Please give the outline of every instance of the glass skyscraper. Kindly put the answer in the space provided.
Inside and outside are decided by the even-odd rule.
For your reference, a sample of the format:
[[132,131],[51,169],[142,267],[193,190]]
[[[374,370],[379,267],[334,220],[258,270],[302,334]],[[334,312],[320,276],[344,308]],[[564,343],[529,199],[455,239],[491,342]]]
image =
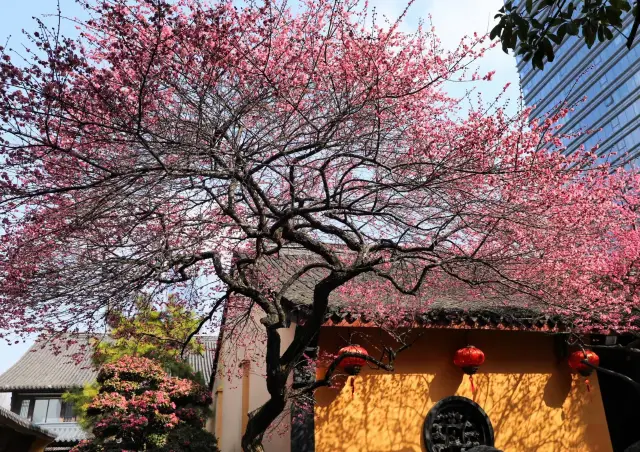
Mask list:
[[[545,64],[544,70],[534,69],[531,64],[517,57],[518,70],[526,106],[535,106],[534,116],[540,116],[546,112],[553,112],[565,99],[570,106],[586,96],[586,100],[563,120],[562,133],[574,133],[580,130],[593,130],[591,135],[584,134],[567,142],[569,154],[582,144],[588,149],[599,143],[598,155],[615,151],[618,155],[609,161],[616,164],[623,164],[640,156],[640,38],[636,40],[631,50],[627,50],[625,37],[619,34],[613,40],[595,44],[589,50],[582,37],[568,36],[556,50],[556,57],[553,62]],[[634,21],[632,15],[628,13],[623,27],[626,35]]]

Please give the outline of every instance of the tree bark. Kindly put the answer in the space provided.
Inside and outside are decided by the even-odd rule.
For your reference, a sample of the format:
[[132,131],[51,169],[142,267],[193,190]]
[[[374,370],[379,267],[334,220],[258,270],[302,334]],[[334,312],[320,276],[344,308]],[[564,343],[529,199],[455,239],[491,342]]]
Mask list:
[[285,352],[280,357],[280,336],[277,329],[267,327],[266,379],[270,399],[263,405],[251,413],[242,440],[242,447],[245,452],[260,452],[264,450],[262,443],[264,434],[271,424],[285,409],[287,398],[287,378],[307,348],[317,335],[323,322],[328,306],[330,292],[358,274],[358,272],[351,274],[334,271],[315,286],[314,293],[314,299],[310,315],[303,325],[297,325],[292,343],[288,346]]
[[249,414],[249,418],[246,430],[243,435],[242,442],[242,447],[245,452],[262,452],[264,449],[262,443],[264,434],[273,421],[283,412],[286,404],[286,392],[287,374],[279,364],[280,358],[280,348],[281,340],[279,332],[274,328],[267,328],[266,373],[266,377],[267,389],[270,395],[270,399],[260,407]]
[[250,414],[248,424],[242,439],[242,447],[244,452],[263,452],[264,448],[262,444],[263,437],[265,432],[271,424],[281,414],[285,407],[286,401],[283,390],[283,395],[279,397],[272,394],[270,399],[263,405],[255,411]]

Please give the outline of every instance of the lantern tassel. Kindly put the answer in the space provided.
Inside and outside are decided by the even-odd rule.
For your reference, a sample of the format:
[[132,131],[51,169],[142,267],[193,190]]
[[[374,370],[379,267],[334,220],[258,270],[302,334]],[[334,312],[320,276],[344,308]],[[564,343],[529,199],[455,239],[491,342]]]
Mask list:
[[475,388],[473,379],[473,375],[469,375],[469,378],[471,386],[472,394],[475,394]]
[[589,379],[585,379],[586,387],[587,387],[587,391],[590,392],[591,390]]
[[352,400],[355,396],[355,376],[352,376],[351,379],[352,398]]

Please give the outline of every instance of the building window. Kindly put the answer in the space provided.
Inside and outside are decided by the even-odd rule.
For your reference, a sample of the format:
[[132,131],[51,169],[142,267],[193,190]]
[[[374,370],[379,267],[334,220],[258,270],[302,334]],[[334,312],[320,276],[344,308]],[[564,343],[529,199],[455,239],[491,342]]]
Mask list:
[[67,422],[76,422],[76,417],[73,411],[73,406],[58,397],[32,396],[22,396],[17,414],[27,419],[36,424],[43,424]]
[[607,79],[606,75],[604,75],[599,79],[599,83],[601,87],[603,87],[608,83],[608,79]]
[[424,441],[428,452],[456,452],[469,449],[476,446],[494,446],[493,428],[487,415],[478,404],[467,398],[458,396],[452,396],[441,400],[432,407],[426,418],[423,429]]
[[617,117],[612,118],[611,123],[613,129],[615,130],[620,127],[620,120],[619,116],[615,116]]
[[30,400],[22,400],[20,407],[19,413],[18,414],[22,417],[27,418],[29,415]]
[[[47,421],[47,417],[48,409],[49,399],[34,399],[34,407],[32,417],[32,422],[37,424],[40,423],[44,423]],[[53,416],[51,414],[49,416],[50,420]]]

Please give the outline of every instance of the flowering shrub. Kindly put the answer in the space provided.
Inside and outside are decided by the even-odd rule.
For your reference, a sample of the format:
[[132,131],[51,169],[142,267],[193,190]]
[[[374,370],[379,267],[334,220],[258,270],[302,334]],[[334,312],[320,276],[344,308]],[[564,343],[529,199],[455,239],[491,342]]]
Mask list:
[[76,452],[100,452],[128,450],[165,451],[184,451],[213,452],[218,450],[215,437],[203,429],[211,399],[207,389],[193,381],[169,376],[158,363],[146,358],[130,356],[126,356],[113,363],[104,365],[98,376],[99,392],[89,404],[86,413],[94,438],[81,443],[71,451]]

